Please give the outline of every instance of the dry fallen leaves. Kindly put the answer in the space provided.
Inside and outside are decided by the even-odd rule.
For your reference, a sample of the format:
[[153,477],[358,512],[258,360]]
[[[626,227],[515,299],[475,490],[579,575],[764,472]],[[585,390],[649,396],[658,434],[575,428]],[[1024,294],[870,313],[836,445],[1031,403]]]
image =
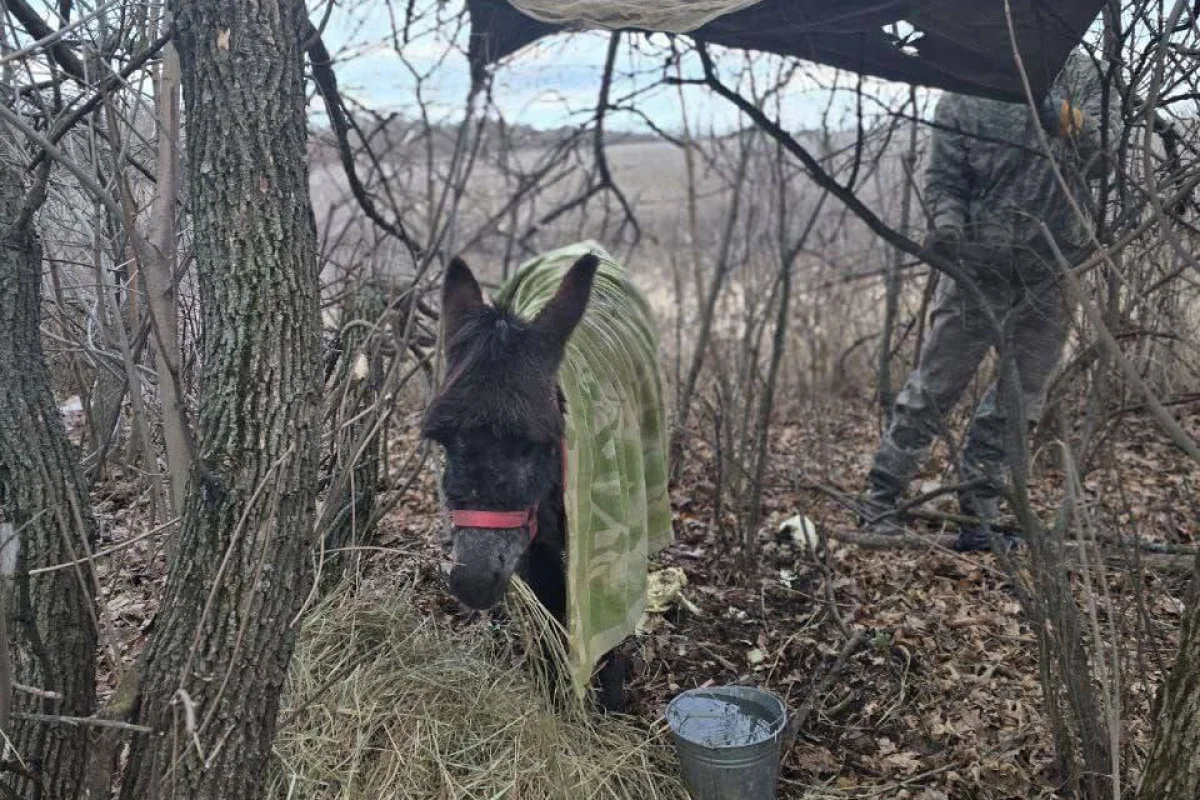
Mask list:
[[[667,603],[638,641],[632,708],[649,726],[676,692],[707,683],[759,683],[779,693],[794,710],[806,702],[836,662],[848,631],[866,631],[866,642],[830,680],[783,760],[781,798],[799,798],[818,784],[857,795],[924,800],[1050,798],[1051,747],[1043,714],[1033,634],[993,557],[914,551],[873,551],[837,546],[824,556],[828,569],[795,541],[776,541],[779,523],[797,514],[828,528],[852,525],[850,513],[827,497],[795,489],[796,476],[810,476],[852,490],[860,484],[878,433],[872,409],[840,406],[821,432],[801,423],[778,426],[761,538],[762,558],[747,564],[738,541],[722,538],[712,518],[713,454],[702,446],[691,452],[673,492],[677,540],[654,569],[675,568],[686,574],[687,603]],[[1200,541],[1195,505],[1198,472],[1185,466],[1147,423],[1127,418],[1113,454],[1118,469],[1095,472],[1086,483],[1096,519],[1125,535],[1176,543]],[[399,502],[380,525],[375,545],[397,552],[374,553],[364,561],[365,579],[374,585],[411,585],[417,611],[458,623],[462,612],[444,591],[439,567],[444,557],[435,475],[428,470],[404,498],[384,493],[380,500]],[[1150,732],[1148,713],[1158,679],[1157,664],[1168,663],[1186,584],[1148,574],[1147,628],[1141,628],[1130,603],[1137,581],[1113,582],[1123,648],[1145,647],[1146,659],[1130,649],[1128,662],[1140,671],[1126,682],[1126,734],[1132,752],[1144,747]],[[122,551],[99,567],[101,626],[126,664],[136,657],[160,590],[165,565],[161,542],[153,539]],[[152,528],[138,483],[116,472],[95,488],[93,500],[105,546],[126,541]],[[397,474],[415,445],[415,414],[398,418],[396,438],[389,446],[389,474]],[[1062,487],[1062,475],[1042,467],[1032,488],[1039,509],[1053,509]],[[923,477],[933,485],[950,463],[939,449]]]

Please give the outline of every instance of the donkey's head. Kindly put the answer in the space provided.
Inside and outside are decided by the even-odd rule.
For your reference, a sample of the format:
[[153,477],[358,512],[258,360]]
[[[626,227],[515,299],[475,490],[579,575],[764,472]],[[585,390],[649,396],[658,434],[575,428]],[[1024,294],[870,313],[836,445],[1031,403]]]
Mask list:
[[445,275],[442,300],[447,378],[425,417],[422,434],[444,446],[446,457],[443,486],[453,523],[453,565],[449,580],[452,593],[470,608],[488,609],[497,603],[537,532],[537,509],[554,491],[561,490],[563,419],[556,377],[568,339],[586,309],[599,259],[586,254],[572,266],[555,295],[533,320],[521,319],[505,308],[488,305],[471,270],[459,259],[452,260]]

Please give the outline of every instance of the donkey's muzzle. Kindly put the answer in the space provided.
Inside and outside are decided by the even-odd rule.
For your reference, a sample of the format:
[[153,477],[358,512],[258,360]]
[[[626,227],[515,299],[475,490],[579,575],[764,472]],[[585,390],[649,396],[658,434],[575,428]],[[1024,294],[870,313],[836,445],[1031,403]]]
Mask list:
[[487,610],[499,603],[529,543],[528,531],[524,528],[503,529],[462,527],[454,529],[452,555],[453,564],[449,576],[449,590],[461,602],[474,610]]

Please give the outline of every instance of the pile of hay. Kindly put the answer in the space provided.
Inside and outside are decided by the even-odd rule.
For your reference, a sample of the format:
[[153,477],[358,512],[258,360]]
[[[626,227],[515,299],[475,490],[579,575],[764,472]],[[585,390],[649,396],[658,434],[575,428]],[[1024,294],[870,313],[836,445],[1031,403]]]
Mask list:
[[[365,598],[331,598],[306,619],[290,672],[275,749],[277,756],[269,797],[374,800],[385,798],[572,798],[636,798],[642,800],[688,797],[676,777],[674,758],[664,737],[618,719],[601,719],[577,710],[555,711],[526,668],[516,666],[496,637],[484,635],[480,628],[458,634],[415,617],[405,595]],[[530,617],[520,615],[526,630]]]

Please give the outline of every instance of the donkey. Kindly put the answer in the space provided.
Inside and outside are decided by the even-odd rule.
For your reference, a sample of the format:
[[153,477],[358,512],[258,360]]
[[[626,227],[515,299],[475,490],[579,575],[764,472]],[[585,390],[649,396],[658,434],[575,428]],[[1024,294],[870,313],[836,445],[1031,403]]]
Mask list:
[[[599,261],[592,253],[578,259],[564,277],[556,293],[534,320],[524,320],[505,308],[487,304],[472,271],[459,257],[451,261],[445,275],[442,296],[446,377],[424,418],[422,436],[441,444],[446,456],[442,484],[452,523],[452,568],[448,578],[451,592],[462,603],[475,610],[489,610],[501,600],[514,573],[526,581],[541,604],[561,625],[566,623],[567,595],[565,556],[569,540],[563,497],[566,458],[564,400],[556,379],[568,339],[585,312]],[[604,711],[623,711],[627,661],[612,651],[603,659],[596,698]]]

